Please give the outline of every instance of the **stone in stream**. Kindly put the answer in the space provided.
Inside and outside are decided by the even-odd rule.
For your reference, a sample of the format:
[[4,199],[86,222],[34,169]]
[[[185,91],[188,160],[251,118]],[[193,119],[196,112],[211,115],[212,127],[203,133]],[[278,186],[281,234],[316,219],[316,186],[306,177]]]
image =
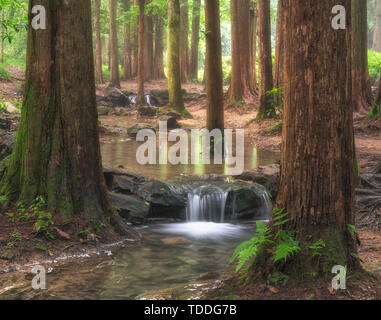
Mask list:
[[119,215],[123,218],[129,222],[136,223],[143,223],[147,218],[149,213],[150,205],[138,197],[133,195],[129,195],[110,192],[109,194],[109,198],[111,202],[114,206],[118,208]]
[[152,117],[156,116],[157,112],[157,108],[152,106],[142,106],[138,108],[138,114],[143,117]]
[[138,123],[140,124],[136,124],[131,127],[127,129],[127,134],[131,137],[135,139],[139,131],[143,129],[149,129],[154,131],[155,133],[156,131],[156,129],[150,125],[148,124],[142,123]]

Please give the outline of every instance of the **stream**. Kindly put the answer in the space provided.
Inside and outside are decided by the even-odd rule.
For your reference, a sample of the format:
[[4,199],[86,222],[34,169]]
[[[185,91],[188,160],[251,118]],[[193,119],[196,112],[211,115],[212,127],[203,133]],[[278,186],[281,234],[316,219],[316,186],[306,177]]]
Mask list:
[[[145,240],[133,245],[128,245],[118,250],[113,254],[106,252],[87,259],[75,259],[69,263],[60,266],[44,265],[49,269],[46,280],[47,286],[46,290],[32,290],[30,279],[20,272],[14,272],[0,276],[0,299],[139,299],[164,289],[181,286],[184,291],[196,290],[189,284],[221,279],[226,272],[234,273],[234,267],[228,264],[229,260],[238,244],[251,238],[255,230],[255,219],[242,222],[224,221],[224,210],[226,194],[217,189],[204,197],[202,188],[189,196],[187,214],[188,222],[180,223],[166,223],[160,222],[138,227]],[[223,174],[224,170],[223,166],[196,166],[192,165],[184,166],[141,166],[136,164],[135,153],[138,144],[130,140],[105,143],[101,147],[104,165],[114,167],[121,165],[126,169],[145,176],[165,180],[174,178],[183,173],[192,174]],[[245,151],[245,170],[273,163],[280,158],[278,154],[247,146]],[[264,205],[266,212],[271,209],[268,201]]]

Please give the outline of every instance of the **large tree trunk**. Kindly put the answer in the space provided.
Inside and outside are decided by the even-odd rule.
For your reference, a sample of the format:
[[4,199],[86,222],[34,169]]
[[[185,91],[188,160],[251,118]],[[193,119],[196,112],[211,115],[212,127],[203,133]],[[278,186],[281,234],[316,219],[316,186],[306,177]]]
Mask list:
[[181,113],[185,111],[181,87],[180,70],[180,5],[179,0],[168,0],[168,55],[167,59],[168,69],[168,76],[169,102],[170,108]]
[[118,34],[117,15],[117,0],[109,0],[110,20],[110,56],[111,64],[110,62],[111,71],[110,86],[116,87],[120,87],[119,70],[118,46],[118,39],[117,32]]
[[96,42],[96,70],[97,80],[100,84],[104,83],[102,71],[102,46],[100,28],[100,7],[101,1],[99,0],[95,0],[94,3],[95,26]]
[[[293,231],[301,249],[298,253],[287,260],[276,264],[261,260],[265,255],[258,256],[253,271],[257,267],[267,268],[264,273],[273,272],[277,269],[297,279],[314,279],[311,274],[328,279],[332,279],[331,268],[336,265],[352,267],[357,266],[355,236],[349,231],[349,225],[354,225],[354,161],[353,122],[351,102],[351,75],[348,66],[351,56],[350,34],[351,28],[348,21],[347,30],[335,30],[331,27],[332,9],[337,4],[345,6],[350,19],[351,0],[299,1],[282,0],[285,22],[285,70],[284,74],[285,94],[285,102],[280,183],[276,206],[288,212],[291,220],[277,227],[272,216],[270,224],[273,235],[280,230]],[[319,252],[319,256],[314,256],[310,246],[319,240],[325,244]]]
[[377,93],[375,101],[374,101],[371,109],[369,114],[370,118],[374,120],[380,118],[381,112],[380,114],[381,104],[381,74],[379,80]]
[[4,39],[5,35],[4,28],[5,13],[5,11],[2,11],[1,15],[0,30],[0,44],[1,48],[0,49],[0,62],[3,63],[4,63]]
[[282,80],[283,76],[282,72],[284,63],[283,59],[284,55],[284,50],[283,46],[284,44],[284,18],[283,14],[282,1],[278,0],[277,14],[276,29],[276,45],[275,52],[274,75],[274,88],[282,88]]
[[[132,22],[130,26],[131,34],[131,43],[130,41],[131,47],[131,74],[132,78],[137,76],[138,64],[138,18],[134,17],[135,18],[133,22]],[[133,0],[133,2],[134,6],[138,6],[138,0]]]
[[180,0],[180,65],[181,79],[181,83],[187,83],[188,81],[189,56],[188,41],[189,18],[188,15],[188,0]]
[[164,67],[164,60],[163,62],[164,54],[163,33],[163,21],[161,17],[160,16],[156,16],[154,20],[155,22],[155,46],[154,57],[153,74],[153,78],[156,79],[163,79],[165,78]]
[[[62,1],[41,0],[37,2],[46,8],[47,20],[47,30],[35,30],[30,26],[28,31],[26,79],[21,119],[14,148],[9,165],[0,185],[1,193],[6,195],[8,200],[13,203],[23,202],[29,206],[39,195],[45,199],[52,214],[67,217],[80,214],[87,221],[93,220],[109,226],[108,218],[113,222],[116,217],[107,198],[101,160],[95,93],[94,63],[92,46],[91,5],[90,0],[70,0]],[[105,236],[113,235],[110,227],[102,231]],[[32,0],[29,9],[36,3]]]
[[193,0],[192,23],[192,31],[191,50],[189,70],[189,78],[193,81],[198,82],[198,61],[199,45],[200,33],[199,35],[200,29],[200,18],[201,0]]
[[217,129],[224,130],[224,108],[223,85],[222,62],[221,32],[220,27],[220,9],[219,2],[214,0],[205,0],[205,15],[206,45],[206,80],[207,102],[207,129],[210,130]]
[[271,44],[271,31],[270,8],[270,1],[266,0],[258,0],[258,34],[259,56],[259,106],[257,114],[257,119],[271,118],[275,116],[275,112],[271,97],[266,93],[273,89],[272,57]]
[[250,57],[249,68],[250,84],[250,88],[254,91],[256,91],[257,87],[257,69],[256,71],[257,47],[257,6],[255,2],[251,2],[250,5],[250,9],[249,32],[249,41]]
[[375,20],[374,34],[373,37],[373,50],[378,51],[376,52],[381,52],[381,0],[376,0]]
[[[124,23],[124,38],[123,59],[123,79],[127,79],[126,80],[131,78],[131,48],[130,41],[131,43],[130,34],[130,23]],[[130,0],[124,0],[123,3],[125,13],[129,13],[131,7]]]
[[138,46],[138,73],[137,78],[138,86],[137,101],[137,105],[142,105],[145,103],[144,94],[145,70],[144,51],[144,39],[145,23],[144,14],[145,0],[138,0],[139,8],[139,23]]
[[[145,76],[145,80],[151,80],[153,77],[153,62],[154,54],[153,49],[154,51],[153,44],[153,19],[151,15],[145,15],[144,20],[144,64]],[[151,1],[152,0],[146,0],[146,5],[148,5]]]
[[357,111],[364,112],[369,109],[369,107],[372,103],[372,94],[369,76],[368,63],[367,26],[367,1],[352,0],[352,32],[353,36],[352,49],[352,76],[353,86],[352,84],[354,110]]
[[248,25],[251,21],[250,16],[250,0],[231,0],[231,14],[232,62],[231,82],[228,94],[229,94],[231,102],[235,103],[239,101],[252,99],[255,95],[255,88],[251,88],[252,81],[252,76],[253,66],[249,63],[251,62],[250,53],[252,46],[251,34],[250,30],[252,26]]

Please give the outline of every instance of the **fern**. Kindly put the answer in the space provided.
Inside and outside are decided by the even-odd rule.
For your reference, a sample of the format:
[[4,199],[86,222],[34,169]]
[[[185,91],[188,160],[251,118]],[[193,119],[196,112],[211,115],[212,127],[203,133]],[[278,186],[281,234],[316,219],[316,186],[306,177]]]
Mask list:
[[312,256],[320,256],[322,255],[321,252],[318,251],[322,249],[325,247],[325,241],[322,238],[315,242],[315,243],[308,248],[313,249]]
[[242,268],[248,260],[256,256],[259,246],[266,243],[270,241],[271,234],[267,226],[262,222],[256,222],[256,236],[249,240],[240,244],[235,250],[232,257],[229,262],[231,264],[238,260],[236,271],[237,272],[242,269]]
[[299,245],[299,242],[295,240],[291,232],[286,232],[285,230],[281,230],[276,234],[275,238],[280,240],[279,244],[276,247],[275,255],[274,258],[274,262],[276,262],[282,260],[286,260],[292,255],[300,251],[301,249]]

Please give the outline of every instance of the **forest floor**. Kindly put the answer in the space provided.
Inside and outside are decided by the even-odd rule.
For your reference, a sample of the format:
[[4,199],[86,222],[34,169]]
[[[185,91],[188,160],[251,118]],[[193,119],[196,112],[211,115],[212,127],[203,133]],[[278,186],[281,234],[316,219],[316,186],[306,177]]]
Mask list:
[[[14,271],[34,262],[50,260],[56,261],[62,255],[74,257],[89,253],[99,253],[99,243],[90,237],[67,237],[68,228],[74,227],[79,230],[84,227],[81,221],[70,221],[69,226],[67,221],[55,221],[56,225],[60,231],[54,241],[33,232],[33,223],[10,222],[10,218],[3,215],[0,219],[0,273]],[[254,289],[239,284],[238,276],[222,281],[218,287],[212,286],[204,291],[201,298],[268,299],[381,299],[381,283],[378,278],[364,277],[349,284],[349,291],[338,293],[332,292],[327,284],[303,288],[299,286],[283,288],[275,288],[265,283],[256,285]],[[274,120],[256,121],[256,101],[242,106],[226,106],[225,113],[226,128],[236,129],[245,129],[246,142],[266,150],[280,152],[281,140],[280,120]],[[380,162],[381,156],[381,122],[376,123],[368,120],[366,116],[356,114],[354,122],[357,153],[360,171],[373,166]],[[362,260],[364,269],[381,274],[381,232],[377,230],[358,229],[361,242],[359,253]],[[157,118],[141,118],[135,109],[127,116],[100,116],[101,125],[108,133],[117,134],[125,134],[127,128],[142,122],[156,126]],[[190,119],[183,119],[178,121],[182,128],[202,128],[206,120],[206,102],[205,97],[186,103],[186,107],[192,116]],[[13,80],[6,82],[0,82],[0,98],[5,100],[14,99],[22,100],[23,74],[21,68],[9,68]],[[150,81],[145,84],[146,93],[156,89],[167,89],[167,81]],[[189,84],[182,87],[189,93],[203,94],[203,86],[195,84]],[[123,90],[136,92],[137,86],[135,82],[125,81],[121,84]],[[110,136],[104,133],[100,140],[107,140]],[[105,86],[97,86],[98,90],[102,90]],[[69,261],[63,259],[62,263]]]

